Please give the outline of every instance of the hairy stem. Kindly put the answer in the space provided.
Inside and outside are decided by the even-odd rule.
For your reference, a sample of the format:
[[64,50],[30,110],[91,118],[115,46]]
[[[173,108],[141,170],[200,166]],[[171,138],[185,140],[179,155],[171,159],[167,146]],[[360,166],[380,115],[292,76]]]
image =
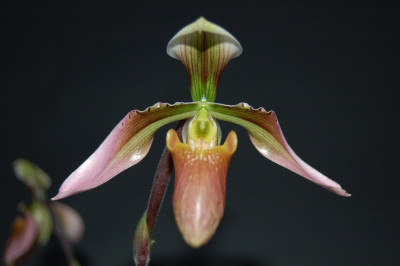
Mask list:
[[[171,154],[166,146],[165,147],[158,165],[153,182],[151,193],[149,199],[147,208],[138,225],[136,230],[134,244],[134,258],[137,266],[145,266],[149,264],[150,250],[152,243],[150,240],[152,233],[162,202],[163,201],[168,183],[173,170],[173,163]],[[176,130],[180,139],[182,139],[182,131],[185,120],[181,120],[177,125]]]

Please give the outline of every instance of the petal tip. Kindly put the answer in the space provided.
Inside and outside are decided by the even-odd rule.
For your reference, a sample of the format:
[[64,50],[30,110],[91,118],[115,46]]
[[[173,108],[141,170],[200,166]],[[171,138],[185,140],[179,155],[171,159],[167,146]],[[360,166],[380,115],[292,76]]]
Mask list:
[[322,185],[321,186],[327,190],[337,195],[345,197],[349,197],[353,195],[349,193],[345,190],[338,184],[336,182],[336,186],[332,186]]
[[52,200],[50,201],[55,201],[63,198],[58,194],[50,199]]
[[349,193],[345,190],[341,188],[340,189],[336,189],[335,193],[340,196],[346,197],[350,197],[353,195]]
[[69,196],[64,196],[60,193],[57,194],[57,195],[51,198],[51,201],[56,201],[62,199],[66,197],[67,197]]
[[86,191],[87,190],[72,190],[68,191],[59,191],[57,195],[51,198],[52,201],[54,201],[66,198],[73,195],[78,194],[78,193]]

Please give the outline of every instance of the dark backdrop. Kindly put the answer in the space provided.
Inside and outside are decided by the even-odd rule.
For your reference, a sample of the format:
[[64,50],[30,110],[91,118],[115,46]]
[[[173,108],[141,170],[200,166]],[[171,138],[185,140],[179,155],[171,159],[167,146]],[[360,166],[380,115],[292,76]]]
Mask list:
[[[216,101],[232,105],[244,101],[255,107],[262,106],[276,111],[287,140],[298,154],[307,162],[336,181],[354,195],[350,198],[343,198],[330,193],[262,157],[251,144],[245,129],[222,122],[224,136],[233,128],[238,133],[239,145],[228,172],[226,210],[225,215],[213,239],[205,247],[195,250],[185,245],[175,225],[171,205],[172,185],[169,189],[153,235],[156,241],[152,251],[152,265],[399,265],[399,136],[399,9],[394,5],[381,2],[349,1],[345,4],[316,1],[303,4],[263,1],[199,1],[195,2],[151,1],[108,4],[63,2],[59,4],[18,4],[0,7],[0,49],[1,123],[0,198],[2,214],[0,232],[1,248],[5,243],[19,201],[29,198],[29,192],[13,175],[10,162],[19,157],[28,158],[46,170],[54,179],[50,194],[54,195],[64,179],[89,156],[126,113],[133,109],[143,109],[157,102],[190,101],[188,76],[180,62],[167,56],[165,50],[167,42],[180,28],[202,16],[226,28],[240,41],[244,49],[242,56],[231,61],[222,76]],[[129,265],[132,261],[132,241],[136,225],[146,206],[155,168],[164,145],[166,131],[175,125],[168,125],[156,133],[154,143],[148,155],[143,161],[97,189],[63,200],[77,209],[85,219],[87,227],[85,237],[77,249],[84,265]],[[59,265],[63,260],[56,240],[48,247],[37,251],[31,265]]]

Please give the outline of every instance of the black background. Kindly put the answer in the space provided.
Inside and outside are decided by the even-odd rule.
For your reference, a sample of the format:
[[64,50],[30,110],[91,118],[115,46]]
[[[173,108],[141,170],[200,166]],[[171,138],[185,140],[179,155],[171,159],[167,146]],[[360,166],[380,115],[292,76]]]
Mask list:
[[[205,247],[195,250],[184,244],[175,224],[171,206],[172,187],[170,185],[153,237],[156,241],[152,251],[152,265],[400,265],[399,222],[399,74],[399,10],[395,5],[382,2],[349,1],[345,4],[321,1],[296,3],[276,1],[195,1],[151,1],[105,4],[62,1],[57,4],[18,3],[0,8],[0,49],[1,123],[0,198],[2,214],[0,232],[1,248],[5,245],[18,202],[29,198],[29,192],[14,176],[10,165],[15,158],[24,157],[44,168],[53,178],[50,196],[55,195],[63,180],[90,155],[125,114],[132,109],[143,109],[157,102],[190,101],[189,82],[184,67],[165,53],[166,44],[179,29],[202,16],[230,31],[241,43],[244,49],[243,54],[229,63],[221,79],[216,102],[235,104],[244,100],[254,107],[262,106],[276,111],[285,136],[292,147],[304,160],[340,184],[352,194],[351,198],[339,197],[268,161],[254,149],[244,129],[228,123],[222,123],[224,136],[233,128],[238,134],[239,145],[229,168],[225,215],[214,237]],[[136,225],[146,206],[154,172],[165,141],[165,132],[176,125],[169,125],[158,131],[148,156],[139,164],[129,169],[101,187],[63,200],[78,210],[86,221],[86,235],[77,250],[84,265],[132,265],[132,242]],[[61,265],[63,260],[56,240],[48,247],[37,251],[30,265]]]

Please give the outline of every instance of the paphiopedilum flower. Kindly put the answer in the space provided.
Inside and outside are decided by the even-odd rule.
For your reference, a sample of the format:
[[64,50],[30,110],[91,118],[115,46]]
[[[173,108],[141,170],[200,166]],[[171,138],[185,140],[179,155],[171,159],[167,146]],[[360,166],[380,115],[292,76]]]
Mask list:
[[48,243],[53,231],[60,241],[70,266],[78,266],[79,262],[74,257],[70,244],[78,243],[82,237],[84,232],[84,221],[77,211],[65,204],[58,202],[49,202],[47,196],[47,191],[51,184],[51,180],[47,173],[31,162],[25,159],[17,159],[13,164],[14,171],[18,179],[22,181],[32,192],[32,200],[19,203],[19,209],[23,216],[17,216],[14,221],[12,227],[12,232],[5,247],[4,254],[4,261],[7,266],[20,265],[37,246],[44,246]]
[[[61,199],[96,187],[108,181],[119,173],[141,161],[149,151],[155,132],[161,127],[175,121],[186,121],[183,128],[181,141],[174,129],[168,131],[166,139],[167,146],[172,155],[175,172],[175,182],[173,200],[173,209],[178,226],[186,242],[195,247],[201,246],[209,240],[214,233],[223,215],[225,202],[225,188],[227,171],[230,160],[237,147],[237,138],[235,132],[230,132],[224,143],[220,144],[222,139],[218,119],[238,124],[246,129],[254,146],[263,156],[338,195],[350,196],[341,186],[302,161],[289,146],[282,132],[275,113],[261,108],[253,108],[244,102],[236,105],[227,105],[215,103],[217,87],[222,71],[231,59],[241,54],[242,46],[228,31],[200,17],[193,23],[183,28],[172,38],[167,47],[167,53],[182,62],[186,68],[190,78],[190,89],[193,102],[169,104],[165,103],[158,103],[142,111],[136,110],[129,112],[114,129],[94,153],[76,170],[65,180],[54,199]],[[145,227],[142,222],[139,227]],[[145,234],[145,239],[150,236]]]

